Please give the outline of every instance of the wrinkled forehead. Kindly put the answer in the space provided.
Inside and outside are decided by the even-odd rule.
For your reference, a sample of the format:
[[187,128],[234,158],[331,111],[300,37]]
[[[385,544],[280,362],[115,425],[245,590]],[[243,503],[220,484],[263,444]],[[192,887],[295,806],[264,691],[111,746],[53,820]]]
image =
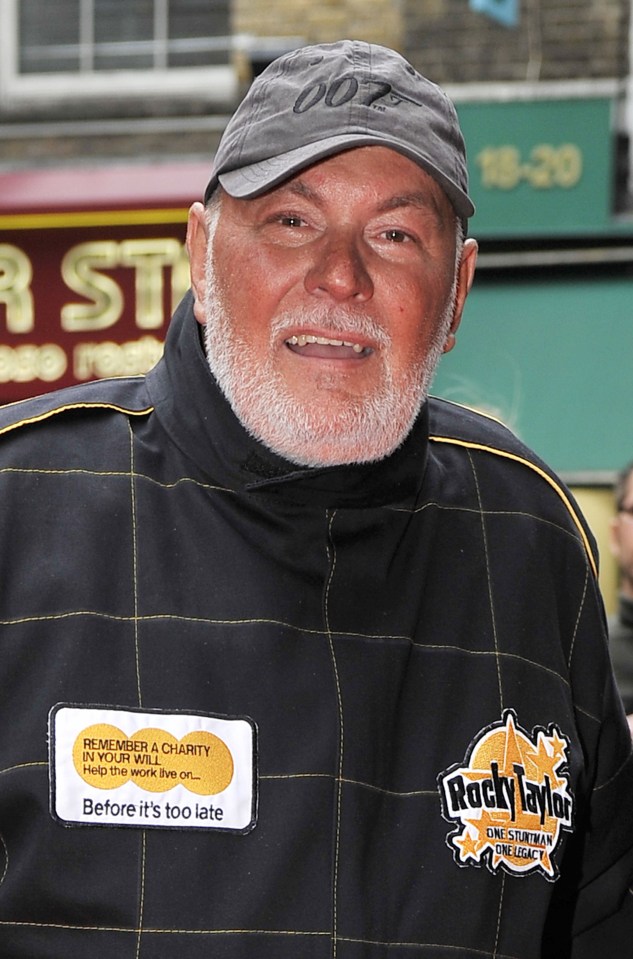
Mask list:
[[372,145],[366,146],[349,147],[312,163],[292,174],[265,193],[271,194],[284,189],[302,189],[301,184],[314,183],[317,179],[326,184],[329,176],[334,177],[337,170],[344,168],[352,173],[350,181],[355,190],[363,191],[369,196],[379,193],[385,196],[414,196],[420,204],[432,206],[442,215],[449,215],[453,209],[451,201],[437,180],[420,165],[390,146]]
[[220,185],[212,194],[209,204],[221,193],[232,206],[245,208],[280,197],[301,197],[320,206],[327,201],[330,185],[334,186],[338,183],[341,171],[345,171],[343,182],[349,202],[364,196],[368,206],[384,212],[407,207],[430,213],[435,217],[438,227],[449,226],[452,230],[459,218],[450,199],[436,179],[418,164],[391,147],[373,145],[348,148],[314,162],[254,197],[234,197]]

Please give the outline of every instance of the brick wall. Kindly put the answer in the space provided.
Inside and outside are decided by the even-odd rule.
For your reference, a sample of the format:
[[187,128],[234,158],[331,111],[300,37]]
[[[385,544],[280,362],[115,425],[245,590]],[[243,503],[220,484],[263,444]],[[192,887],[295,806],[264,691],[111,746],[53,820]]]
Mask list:
[[233,28],[236,33],[250,34],[261,37],[299,37],[307,43],[329,42],[346,37],[362,39],[383,44],[401,49],[403,41],[403,4],[398,0],[233,0]]
[[404,52],[418,68],[440,83],[464,83],[468,82],[621,78],[628,74],[628,44],[629,0],[520,0],[520,19],[517,28],[505,27],[489,17],[471,10],[467,0],[404,0]]
[[[258,68],[285,48],[304,42],[326,42],[345,37],[356,37],[398,48],[424,73],[441,84],[538,80],[625,78],[628,73],[628,37],[631,0],[520,0],[520,25],[512,30],[469,8],[468,0],[230,0],[232,32],[261,39]],[[23,130],[17,135],[0,137],[0,165],[77,162],[132,156],[206,155],[217,145],[217,131],[204,129],[152,134],[144,127],[130,134],[121,129],[117,136],[105,136],[97,131],[56,134],[47,128],[56,121],[93,119],[105,116],[124,117],[208,115],[209,107],[205,100],[143,103],[121,103],[105,99],[101,104],[37,103],[13,112],[10,119],[42,123],[48,130],[46,137]],[[243,66],[239,73],[244,84],[249,81],[251,64],[244,53],[236,59]],[[277,42],[267,46],[263,38],[277,38]],[[4,117],[5,133],[10,133]]]
[[355,37],[389,45],[401,50],[417,67],[440,83],[617,78],[626,76],[628,69],[628,29],[630,0],[519,0],[520,18],[517,28],[505,27],[486,15],[472,11],[467,0],[233,0],[233,26],[235,31],[262,37],[295,37],[310,42],[325,42],[344,37]]

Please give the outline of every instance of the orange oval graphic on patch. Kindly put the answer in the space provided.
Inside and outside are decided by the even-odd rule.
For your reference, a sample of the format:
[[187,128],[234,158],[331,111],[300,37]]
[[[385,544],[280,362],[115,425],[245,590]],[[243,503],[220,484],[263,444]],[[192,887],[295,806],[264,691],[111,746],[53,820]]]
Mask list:
[[234,770],[233,758],[227,745],[218,737],[208,731],[193,731],[178,739],[164,729],[149,727],[139,730],[129,736],[118,727],[110,724],[95,724],[83,730],[76,738],[73,748],[73,761],[76,771],[85,782],[94,787],[106,790],[114,789],[127,782],[132,782],[143,790],[160,793],[181,785],[191,792],[200,795],[216,795],[226,789],[232,781]]

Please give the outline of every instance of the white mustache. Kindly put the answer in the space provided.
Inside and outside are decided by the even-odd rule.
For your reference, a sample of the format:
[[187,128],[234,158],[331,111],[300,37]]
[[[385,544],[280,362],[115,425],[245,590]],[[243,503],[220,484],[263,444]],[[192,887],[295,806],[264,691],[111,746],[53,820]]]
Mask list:
[[286,311],[274,318],[271,324],[271,338],[276,339],[291,328],[315,326],[323,333],[334,334],[333,338],[348,340],[359,339],[371,341],[381,347],[389,347],[393,338],[374,319],[366,314],[343,309],[334,310],[330,307],[315,306],[308,308],[302,308],[295,311]]

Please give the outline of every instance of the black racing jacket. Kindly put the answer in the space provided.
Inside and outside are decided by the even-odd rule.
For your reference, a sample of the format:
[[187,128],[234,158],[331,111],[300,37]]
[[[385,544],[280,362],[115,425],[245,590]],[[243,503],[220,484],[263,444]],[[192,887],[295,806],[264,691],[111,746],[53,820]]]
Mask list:
[[633,776],[630,740],[611,674],[592,538],[569,493],[544,464],[495,421],[439,400],[429,400],[404,445],[379,464],[309,469],[293,467],[247,435],[220,394],[208,369],[188,296],[171,323],[163,359],[147,377],[92,383],[8,407],[0,412],[0,686],[0,955],[14,959],[477,959],[527,959],[604,954],[613,959],[630,957]]

